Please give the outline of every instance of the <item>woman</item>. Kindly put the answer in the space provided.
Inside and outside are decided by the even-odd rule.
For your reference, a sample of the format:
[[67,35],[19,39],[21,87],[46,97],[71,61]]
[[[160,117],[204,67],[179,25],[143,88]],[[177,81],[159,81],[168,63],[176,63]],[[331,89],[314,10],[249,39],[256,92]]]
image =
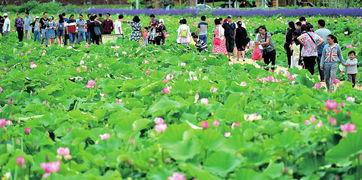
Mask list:
[[162,19],[160,19],[158,24],[156,28],[156,32],[155,43],[157,45],[162,45],[160,44],[164,45],[166,36],[166,26],[164,24],[164,20]]
[[240,21],[238,21],[237,24],[237,28],[235,32],[235,41],[237,49],[237,61],[239,61],[241,57],[245,62],[244,57],[245,59],[245,53],[246,47],[250,40],[247,36],[247,32],[245,28],[243,27],[243,23]]
[[177,31],[178,32],[177,43],[179,44],[188,45],[191,41],[191,34],[189,26],[187,24],[187,20],[185,19],[181,19],[180,21],[180,25]]
[[55,17],[51,16],[48,21],[46,27],[47,32],[46,33],[47,37],[48,45],[50,45],[54,44],[55,34],[56,26],[57,26],[55,22],[54,23],[54,18]]
[[15,20],[15,27],[18,34],[18,38],[19,42],[22,42],[23,41],[24,33],[24,21],[22,17],[21,17],[19,13],[18,12],[17,17]]
[[336,74],[338,67],[338,63],[342,62],[342,64],[345,64],[345,61],[343,59],[340,46],[336,43],[338,43],[337,38],[333,35],[328,35],[327,39],[327,43],[324,48],[322,54],[320,65],[321,68],[324,72],[325,81],[329,92],[333,91],[333,82],[336,78]]
[[266,65],[265,69],[268,70],[269,70],[269,68],[270,62],[272,67],[271,69],[273,72],[275,68],[276,54],[275,46],[271,35],[267,30],[265,26],[260,26],[257,30],[258,33],[256,37],[256,41],[255,45],[263,47],[262,48],[262,56]]
[[291,66],[291,58],[293,54],[293,52],[291,48],[293,40],[293,35],[296,29],[295,30],[295,26],[294,22],[290,22],[289,21],[288,26],[287,32],[285,38],[284,48],[286,52],[288,64],[289,69]]
[[227,54],[225,38],[224,33],[224,29],[221,24],[221,20],[218,18],[214,20],[215,26],[214,32],[213,35],[214,36],[213,43],[212,53],[219,54]]
[[139,41],[141,38],[141,31],[142,27],[140,23],[141,20],[140,19],[138,16],[134,16],[133,20],[130,22],[128,22],[130,25],[132,29],[131,36],[130,35],[130,40],[133,41],[139,42]]
[[224,29],[224,33],[226,41],[225,45],[228,53],[228,59],[231,60],[231,56],[233,55],[235,46],[235,31],[236,27],[235,23],[232,22],[232,16],[229,15],[224,21],[223,25],[222,26]]
[[57,30],[58,44],[61,45],[63,44],[63,36],[65,36],[65,22],[64,18],[62,14],[59,14],[59,18],[57,26]]
[[314,73],[314,67],[316,63],[316,59],[318,55],[318,46],[323,43],[323,39],[319,36],[316,33],[312,32],[313,27],[310,23],[306,25],[302,25],[301,30],[302,30],[302,34],[297,38],[300,43],[302,44],[301,55],[304,64],[304,68],[308,70],[313,76]]
[[91,37],[89,38],[93,41],[91,42],[94,43],[98,45],[100,44],[101,35],[102,35],[101,29],[102,25],[101,27],[101,23],[98,19],[97,21],[97,15],[91,15],[90,18],[90,20],[88,28]]

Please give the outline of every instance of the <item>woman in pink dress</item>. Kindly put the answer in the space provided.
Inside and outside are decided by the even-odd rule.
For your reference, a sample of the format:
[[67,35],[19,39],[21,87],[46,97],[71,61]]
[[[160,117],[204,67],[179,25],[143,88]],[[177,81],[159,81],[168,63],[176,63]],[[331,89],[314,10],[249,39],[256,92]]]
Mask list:
[[221,19],[215,19],[215,24],[214,35],[213,44],[212,53],[217,54],[227,54],[226,45],[225,41],[224,30],[221,24]]

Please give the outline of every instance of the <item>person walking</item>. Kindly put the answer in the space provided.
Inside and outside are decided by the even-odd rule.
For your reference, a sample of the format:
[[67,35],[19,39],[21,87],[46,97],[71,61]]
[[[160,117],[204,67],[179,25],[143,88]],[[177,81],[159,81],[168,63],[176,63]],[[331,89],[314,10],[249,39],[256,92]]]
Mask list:
[[41,40],[41,27],[40,20],[38,16],[36,16],[34,21],[35,22],[31,23],[31,25],[33,29],[34,37],[34,41],[40,42]]
[[286,52],[288,65],[289,69],[291,66],[291,60],[293,52],[291,47],[292,45],[293,39],[293,35],[296,29],[295,26],[294,22],[289,22],[288,24],[288,28],[286,33],[285,38],[284,48]]
[[326,44],[328,35],[332,34],[331,33],[331,31],[326,28],[325,27],[325,21],[323,19],[319,19],[321,20],[318,20],[318,30],[315,31],[315,33],[323,39],[323,43],[321,43],[318,47],[318,53],[317,60],[319,73],[320,77],[320,81],[324,81],[324,73],[322,69],[320,67],[320,63],[322,54],[324,47]]
[[50,16],[48,21],[46,27],[47,32],[46,33],[47,37],[48,45],[50,45],[54,44],[54,41],[56,37],[56,33],[55,33],[57,25],[56,24],[54,21],[54,17],[52,16]]
[[65,35],[65,20],[63,15],[61,14],[59,14],[59,19],[57,25],[57,32],[58,44],[62,46],[64,44],[64,40],[63,38]]
[[183,18],[184,19],[181,19],[179,23],[180,23],[180,25],[177,31],[178,35],[177,38],[177,42],[178,44],[187,45],[191,42],[191,34],[189,26],[187,24],[187,20]]
[[48,13],[46,12],[44,12],[42,18],[40,19],[41,37],[41,42],[43,45],[44,41],[47,46],[48,44],[48,43],[46,39],[47,35],[46,34],[47,30],[46,29],[46,25],[48,22]]
[[77,27],[75,26],[77,26],[76,21],[73,14],[71,14],[66,24],[66,33],[68,34],[69,38],[70,45],[73,45],[75,43],[77,31]]
[[130,36],[130,40],[133,41],[139,42],[140,38],[141,40],[142,35],[141,33],[142,27],[140,23],[141,20],[140,20],[139,16],[134,16],[132,20],[132,21],[127,22],[130,24],[130,25],[132,29],[131,35]]
[[338,44],[337,38],[333,35],[328,35],[327,38],[327,43],[324,48],[322,54],[320,65],[320,66],[324,71],[324,75],[327,88],[330,93],[334,90],[333,82],[336,78],[336,75],[338,67],[338,63],[346,64],[342,56],[342,52],[340,47]]
[[77,28],[77,43],[80,44],[80,42],[85,41],[86,41],[86,21],[84,19],[82,13],[81,15],[80,13],[79,18],[76,22]]
[[207,43],[207,37],[208,27],[208,23],[206,21],[206,16],[202,15],[204,16],[201,16],[201,22],[199,22],[198,27],[198,35],[199,39],[203,41],[206,45]]
[[221,24],[221,19],[217,18],[214,21],[215,27],[213,35],[214,37],[213,42],[212,53],[217,54],[227,54],[226,46],[226,42],[224,34],[224,29]]
[[274,71],[276,62],[276,54],[275,45],[272,39],[272,35],[268,32],[265,26],[261,26],[257,29],[258,31],[258,33],[256,37],[256,42],[255,44],[262,47],[262,56],[266,65],[265,69],[268,70],[271,63],[271,70]]
[[25,13],[24,24],[25,36],[28,41],[31,37],[30,38],[30,34],[32,30],[32,29],[30,24],[32,23],[32,19],[29,12],[27,10]]
[[166,27],[164,23],[164,20],[162,19],[160,19],[158,25],[156,27],[156,31],[155,44],[158,45],[164,45],[165,43],[166,35],[166,31],[167,33]]
[[223,25],[222,26],[224,29],[224,34],[226,41],[225,43],[228,54],[228,59],[231,60],[231,56],[233,55],[235,44],[235,31],[236,27],[235,23],[232,22],[232,17],[230,14],[224,21]]
[[308,70],[311,74],[312,75],[314,75],[314,71],[315,67],[316,59],[318,55],[317,48],[319,46],[323,43],[323,39],[313,32],[312,31],[313,26],[310,24],[306,24],[308,25],[302,25],[302,34],[297,38],[300,43],[301,43],[302,47],[301,52],[301,56],[304,64],[304,68]]
[[114,24],[111,18],[111,16],[108,12],[106,15],[106,19],[104,20],[102,24],[103,28],[103,34],[112,34],[112,32],[114,28]]
[[245,28],[243,26],[241,21],[238,21],[237,23],[237,27],[235,33],[235,42],[237,49],[237,61],[240,61],[238,60],[243,59],[244,62],[245,60],[244,61],[245,56],[245,53],[246,47],[250,40],[250,38],[248,38],[247,32]]
[[120,14],[114,24],[115,28],[115,34],[119,36],[120,37],[124,38],[124,36],[122,26],[124,16],[121,14]]
[[5,36],[9,34],[11,29],[11,22],[9,17],[7,13],[4,13],[4,22],[2,30],[3,36]]
[[17,13],[17,18],[15,20],[15,27],[18,35],[18,39],[20,43],[21,42],[23,41],[24,33],[24,21],[22,17],[21,18],[20,13]]

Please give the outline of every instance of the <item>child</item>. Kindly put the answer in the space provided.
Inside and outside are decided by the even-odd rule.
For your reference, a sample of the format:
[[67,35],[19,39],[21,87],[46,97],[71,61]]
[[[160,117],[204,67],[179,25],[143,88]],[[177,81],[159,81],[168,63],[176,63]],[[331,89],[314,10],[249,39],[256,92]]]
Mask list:
[[334,87],[332,82],[336,79],[336,75],[339,61],[343,63],[341,64],[345,64],[345,62],[341,54],[341,50],[340,47],[337,43],[338,43],[337,38],[333,35],[328,35],[327,40],[328,43],[325,46],[323,50],[322,56],[320,64],[321,70],[324,70],[324,76],[328,91],[332,92]]
[[206,51],[207,49],[207,44],[196,35],[196,33],[192,33],[192,35],[191,35],[195,44],[196,47],[199,52]]
[[179,23],[180,23],[180,25],[177,31],[178,32],[177,43],[179,44],[188,45],[190,43],[191,39],[190,35],[191,33],[190,34],[190,29],[188,25],[187,24],[187,20],[185,19],[181,19]]
[[149,34],[148,29],[149,31],[149,27],[144,27],[143,31],[142,32],[142,36],[144,41],[144,45],[148,45]]
[[294,41],[292,41],[292,45],[291,43],[290,47],[292,51],[291,62],[290,68],[296,67],[297,68],[299,67],[300,53],[300,45],[299,45]]
[[207,35],[208,23],[206,21],[206,16],[201,16],[201,21],[198,25],[198,27],[199,39],[203,41],[203,42],[207,44]]
[[350,51],[348,54],[348,59],[344,65],[346,66],[346,72],[348,76],[348,79],[351,83],[352,81],[353,86],[351,87],[355,87],[356,82],[356,78],[358,70],[357,69],[357,65],[356,52],[354,51]]
[[115,33],[116,35],[120,35],[120,37],[124,38],[122,27],[122,24],[124,16],[121,14],[118,16],[118,20],[117,20],[114,25],[115,27]]

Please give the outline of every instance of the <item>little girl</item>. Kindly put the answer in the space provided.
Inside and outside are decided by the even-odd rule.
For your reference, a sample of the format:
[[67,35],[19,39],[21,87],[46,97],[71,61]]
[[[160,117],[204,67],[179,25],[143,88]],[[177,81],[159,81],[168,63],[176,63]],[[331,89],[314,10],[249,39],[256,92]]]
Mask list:
[[348,54],[348,59],[344,65],[346,66],[346,72],[348,76],[348,80],[354,85],[351,87],[355,87],[356,81],[357,71],[358,73],[357,65],[358,63],[356,57],[356,52],[354,51],[350,51]]
[[148,27],[144,27],[144,29],[142,31],[142,35],[144,42],[145,47],[147,44],[148,46],[149,32],[148,30],[150,29]]
[[320,64],[321,70],[324,70],[325,80],[327,86],[328,92],[332,92],[334,88],[333,85],[333,80],[335,80],[338,66],[339,61],[340,62],[345,65],[345,62],[341,54],[341,50],[339,45],[336,43],[338,43],[337,38],[333,35],[328,35],[327,40],[328,44],[326,44],[323,50]]
[[298,45],[294,42],[296,41],[292,41],[292,45],[291,43],[290,47],[292,51],[291,62],[290,68],[296,67],[297,68],[299,67],[300,51],[300,45]]
[[181,21],[180,19],[180,25],[178,29],[178,33],[177,42],[179,44],[187,45],[190,44],[191,40],[191,34],[189,26],[187,25],[187,21],[186,19],[182,19]]

